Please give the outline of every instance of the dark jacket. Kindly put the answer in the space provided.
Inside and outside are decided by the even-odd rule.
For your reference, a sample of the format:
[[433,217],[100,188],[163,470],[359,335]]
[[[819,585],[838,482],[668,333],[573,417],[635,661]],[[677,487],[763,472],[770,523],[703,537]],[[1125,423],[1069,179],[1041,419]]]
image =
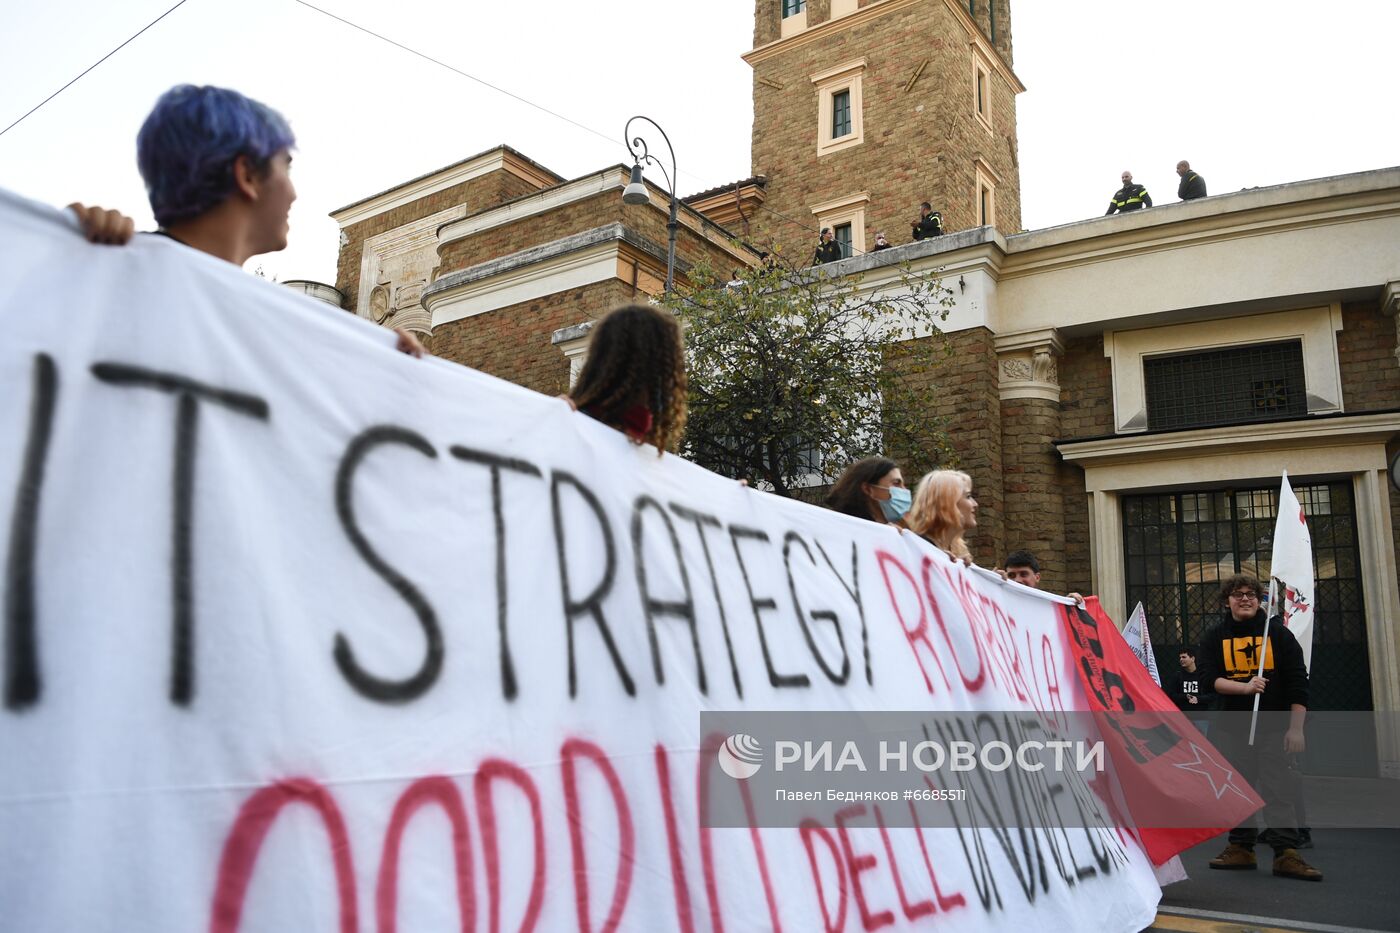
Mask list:
[[841,260],[843,258],[841,246],[835,239],[824,243],[819,243],[814,254],[813,264],[822,264]]
[[[1252,619],[1241,622],[1234,620],[1228,610],[1220,623],[1207,632],[1198,651],[1198,669],[1203,684],[1213,687],[1218,677],[1244,684],[1258,674],[1259,668],[1259,649],[1264,627],[1265,615],[1261,609]],[[1309,696],[1309,680],[1301,648],[1292,632],[1276,619],[1270,624],[1264,674],[1268,682],[1259,707],[1264,711],[1288,711],[1293,703],[1307,707]],[[1247,712],[1253,710],[1253,695],[1220,694],[1220,708],[1226,711]]]
[[931,211],[927,216],[912,224],[912,235],[915,240],[920,240],[943,234],[941,216],[938,211]]
[[1207,197],[1206,183],[1203,178],[1193,171],[1188,171],[1181,179],[1178,189],[1178,197],[1182,200],[1190,200]]
[[881,243],[877,241],[871,250],[872,252],[890,248],[893,246],[888,241]]
[[1151,207],[1153,202],[1144,186],[1133,183],[1120,188],[1114,195],[1105,214],[1110,215],[1116,211],[1122,213],[1136,210],[1144,207]]
[[[1215,708],[1217,698],[1212,685],[1203,679],[1199,664],[1194,672],[1179,670],[1172,675],[1167,685],[1166,691],[1177,707],[1193,717],[1198,717]],[[1196,697],[1196,702],[1192,703],[1189,697]]]

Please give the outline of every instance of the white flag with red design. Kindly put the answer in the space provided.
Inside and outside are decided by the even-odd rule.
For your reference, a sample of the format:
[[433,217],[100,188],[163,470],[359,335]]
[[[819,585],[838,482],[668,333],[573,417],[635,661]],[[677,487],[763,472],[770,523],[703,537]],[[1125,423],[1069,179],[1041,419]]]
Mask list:
[[1151,644],[1147,621],[1142,603],[1138,602],[1122,632],[1124,639],[1133,653],[1143,665],[1158,687],[1163,686]]
[[1311,539],[1303,509],[1291,488],[1285,469],[1282,478],[1271,562],[1271,576],[1275,582],[1271,584],[1271,611],[1279,616],[1301,646],[1306,666],[1310,669],[1313,632],[1315,586]]

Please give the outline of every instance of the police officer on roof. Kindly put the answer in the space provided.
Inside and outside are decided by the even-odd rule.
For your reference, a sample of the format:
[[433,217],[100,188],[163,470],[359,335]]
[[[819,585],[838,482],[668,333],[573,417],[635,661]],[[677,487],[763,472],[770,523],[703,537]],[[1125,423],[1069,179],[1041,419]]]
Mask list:
[[1123,185],[1113,196],[1105,215],[1110,215],[1116,212],[1124,213],[1152,206],[1152,200],[1144,186],[1132,183],[1132,173],[1125,170],[1121,177]]
[[915,241],[942,235],[943,231],[941,218],[941,214],[937,211],[932,210],[930,202],[922,202],[920,206],[920,216],[919,220],[911,222],[912,234]]
[[819,242],[814,255],[813,264],[818,265],[841,260],[843,257],[841,245],[835,240],[830,228],[824,227],[820,229]]
[[1207,197],[1206,183],[1203,178],[1191,169],[1188,161],[1182,160],[1176,166],[1177,173],[1181,178],[1178,190],[1178,197],[1184,201]]

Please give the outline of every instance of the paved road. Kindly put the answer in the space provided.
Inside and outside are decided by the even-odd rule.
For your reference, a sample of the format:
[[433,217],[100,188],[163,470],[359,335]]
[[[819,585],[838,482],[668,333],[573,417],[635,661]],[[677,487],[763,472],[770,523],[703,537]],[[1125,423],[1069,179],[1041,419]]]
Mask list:
[[1151,929],[1187,933],[1223,933],[1295,931],[1314,933],[1351,933],[1355,931],[1400,931],[1400,830],[1362,830],[1314,829],[1315,848],[1299,853],[1327,876],[1320,884],[1273,877],[1269,869],[1270,849],[1259,847],[1260,869],[1254,872],[1209,871],[1206,863],[1225,846],[1224,835],[1181,855],[1190,879],[1165,888],[1158,919]]

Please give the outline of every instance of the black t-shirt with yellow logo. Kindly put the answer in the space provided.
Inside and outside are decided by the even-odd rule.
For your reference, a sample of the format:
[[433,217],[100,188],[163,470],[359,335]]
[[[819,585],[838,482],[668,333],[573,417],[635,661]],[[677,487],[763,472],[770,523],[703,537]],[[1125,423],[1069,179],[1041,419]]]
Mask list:
[[[1288,711],[1292,704],[1308,705],[1308,676],[1301,648],[1292,633],[1276,618],[1269,628],[1267,648],[1263,643],[1265,615],[1261,609],[1251,620],[1236,621],[1227,611],[1223,620],[1207,633],[1199,648],[1201,684],[1213,686],[1216,679],[1221,677],[1240,683],[1246,682],[1259,673],[1260,651],[1264,651],[1264,677],[1269,681],[1261,699],[1260,709],[1267,711]],[[1220,695],[1220,708],[1227,711],[1249,711],[1253,709],[1253,695]]]

